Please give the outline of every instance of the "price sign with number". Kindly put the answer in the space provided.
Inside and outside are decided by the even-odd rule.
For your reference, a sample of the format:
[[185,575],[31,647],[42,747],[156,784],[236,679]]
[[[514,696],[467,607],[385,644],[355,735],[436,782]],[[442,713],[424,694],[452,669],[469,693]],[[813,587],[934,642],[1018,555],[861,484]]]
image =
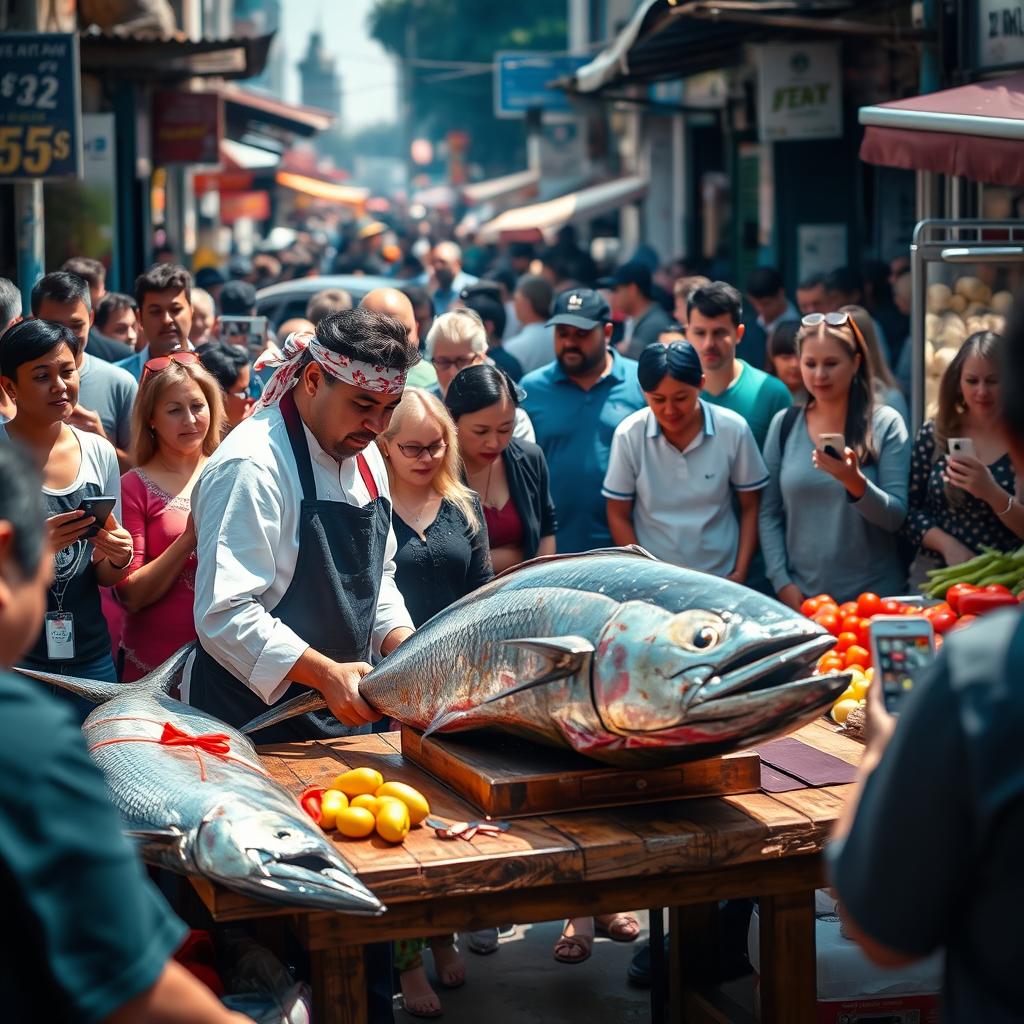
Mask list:
[[82,160],[81,100],[78,40],[76,35],[60,33],[3,33],[0,37],[0,180],[15,181],[40,180],[81,176]]

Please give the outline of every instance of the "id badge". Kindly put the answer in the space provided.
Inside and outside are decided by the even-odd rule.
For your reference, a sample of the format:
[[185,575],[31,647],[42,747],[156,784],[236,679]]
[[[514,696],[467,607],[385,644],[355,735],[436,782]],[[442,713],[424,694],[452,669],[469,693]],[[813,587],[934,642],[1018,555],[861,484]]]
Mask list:
[[75,658],[74,624],[72,612],[65,612],[52,611],[45,614],[45,631],[47,647],[47,655],[50,660],[69,661]]

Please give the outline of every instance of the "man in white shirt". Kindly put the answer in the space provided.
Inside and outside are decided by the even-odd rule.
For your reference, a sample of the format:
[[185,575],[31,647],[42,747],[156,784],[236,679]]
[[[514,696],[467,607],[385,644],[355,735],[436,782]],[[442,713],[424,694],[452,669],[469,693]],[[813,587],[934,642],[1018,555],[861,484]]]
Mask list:
[[197,537],[195,620],[199,645],[189,679],[189,702],[237,726],[311,687],[323,694],[329,709],[288,720],[260,733],[260,742],[283,742],[345,735],[380,717],[359,697],[358,682],[370,670],[369,659],[387,654],[412,633],[412,623],[394,580],[396,543],[392,528],[388,478],[374,440],[387,426],[404,390],[406,371],[419,359],[398,319],[365,309],[352,309],[323,318],[314,335],[292,336],[252,416],[235,428],[204,468],[192,501]]
[[513,297],[516,315],[522,326],[521,330],[505,342],[504,348],[519,361],[524,375],[555,360],[554,339],[554,328],[547,326],[554,298],[553,288],[543,276],[526,274],[518,281]]

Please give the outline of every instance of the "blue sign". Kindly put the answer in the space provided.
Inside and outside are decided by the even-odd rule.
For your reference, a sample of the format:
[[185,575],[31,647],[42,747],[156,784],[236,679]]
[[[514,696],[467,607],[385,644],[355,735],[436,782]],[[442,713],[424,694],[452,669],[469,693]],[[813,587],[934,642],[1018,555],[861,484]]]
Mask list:
[[82,156],[81,105],[78,39],[74,33],[5,33],[0,36],[0,180],[15,181],[43,180],[81,176]]
[[580,67],[591,60],[587,55],[571,55],[537,52],[500,52],[495,54],[495,116],[499,118],[522,118],[528,110],[537,109],[550,113],[569,114],[571,108],[566,92],[562,89],[549,87],[553,81],[571,76]]

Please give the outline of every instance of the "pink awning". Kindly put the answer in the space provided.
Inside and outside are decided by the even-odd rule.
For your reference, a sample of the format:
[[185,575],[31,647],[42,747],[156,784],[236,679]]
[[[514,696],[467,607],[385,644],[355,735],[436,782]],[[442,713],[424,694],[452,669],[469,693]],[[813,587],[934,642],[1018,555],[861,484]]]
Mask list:
[[959,176],[984,183],[1024,187],[1024,73],[859,109],[859,119],[866,129],[860,152],[861,159],[868,163]]

